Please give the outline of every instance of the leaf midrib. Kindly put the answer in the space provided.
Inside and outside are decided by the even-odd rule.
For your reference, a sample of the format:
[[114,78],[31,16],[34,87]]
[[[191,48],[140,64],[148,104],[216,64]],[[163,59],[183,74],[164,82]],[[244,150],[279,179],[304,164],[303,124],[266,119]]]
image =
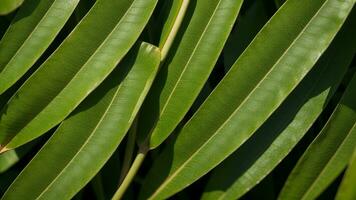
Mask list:
[[[73,157],[70,159],[63,169],[59,172],[57,176],[55,176],[53,180],[46,186],[41,193],[36,199],[40,199],[49,189],[56,181],[67,169],[75,160],[77,157],[79,155],[89,142],[91,138],[95,135],[95,133],[100,126],[107,115],[113,104],[113,103],[116,99],[119,92],[122,87],[123,83],[121,83],[116,91],[107,107],[101,117],[97,124],[91,132],[89,136],[80,147]],[[60,128],[59,126],[58,131]]]
[[[195,53],[200,45],[202,38],[204,38],[206,32],[211,25],[211,22],[215,15],[222,1],[223,0],[220,0],[217,5],[213,12],[213,13],[209,19],[208,23],[207,23],[192,52],[188,60],[184,66],[182,72],[176,82],[167,99],[158,118],[158,120],[160,120],[164,113],[175,91],[187,69],[187,68],[190,63],[192,59],[195,55]],[[155,129],[156,126],[152,128]]]
[[[164,182],[156,191],[150,198],[151,199],[158,194],[169,183],[178,173],[184,169],[185,165],[187,165],[193,158],[196,155],[216,136],[219,132],[231,119],[250,97],[254,92],[258,86],[262,84],[266,78],[274,69],[280,61],[285,55],[288,51],[302,35],[310,24],[316,17],[329,0],[326,0],[314,15],[313,15],[305,26],[298,35],[286,49],[281,56],[266,74],[259,82],[243,101],[234,111],[222,125],[217,129],[213,135],[206,140],[192,155],[191,157],[190,157],[170,176]],[[186,123],[187,124],[188,124],[190,120]],[[294,88],[296,87],[295,85]]]
[[[9,63],[13,62],[14,58],[16,58],[21,50],[23,49],[25,45],[32,36],[37,30],[38,29],[40,24],[47,18],[48,13],[52,10],[54,5],[56,1],[60,1],[58,0],[54,0],[51,4],[48,9],[42,17],[40,21],[38,22],[34,28],[26,38],[19,48],[16,51],[11,58],[7,63],[3,69],[2,69],[0,73],[6,71],[9,66]],[[32,65],[34,63],[33,61]]]
[[[100,46],[96,48],[96,49],[93,53],[88,59],[82,66],[74,75],[65,85],[59,93],[49,101],[48,100],[48,104],[44,107],[42,109],[34,118],[28,121],[27,125],[26,125],[18,131],[19,133],[25,129],[31,122],[39,118],[40,117],[42,117],[41,113],[47,109],[48,107],[52,105],[51,102],[52,102],[56,99],[62,94],[64,90],[66,90],[71,83],[75,78],[79,76],[80,72],[83,71],[89,61],[94,57],[104,44],[106,44],[108,39],[109,38],[113,35],[112,34],[121,24],[123,20],[127,15],[132,8],[132,7],[137,0],[133,0],[129,8],[127,9],[125,13],[117,24],[113,29],[103,41]],[[13,138],[17,136],[15,134],[15,136],[11,138],[3,148],[6,148],[7,144],[10,143]],[[79,102],[74,106],[76,107],[81,103]],[[92,89],[94,90],[97,86],[96,87]]]
[[338,153],[342,148],[342,147],[347,141],[347,140],[353,131],[356,127],[356,120],[353,125],[345,136],[340,144],[337,149],[328,160],[320,172],[314,180],[312,184],[308,188],[305,192],[302,197],[302,200],[308,199],[307,198],[308,196],[311,192],[315,185],[318,181],[319,180],[321,175],[327,170],[329,164],[334,160],[335,160],[336,155],[338,155]]
[[[323,79],[323,75],[329,70],[326,69],[328,69],[327,65],[329,65],[331,60],[330,56],[328,59],[328,61],[326,65],[322,71],[322,73],[317,77],[319,77],[315,83],[317,84],[313,84],[312,87],[310,87],[306,93],[306,96],[309,98],[314,91],[314,90],[317,86]],[[229,191],[234,190],[231,188],[225,191],[224,191],[220,198],[216,200],[221,200],[225,199],[226,195],[230,193]],[[282,161],[285,156],[289,154],[292,149],[291,147],[288,151],[283,154],[284,155],[282,159],[279,159],[279,162],[278,162],[274,164],[275,166]],[[306,130],[310,129],[310,128],[313,124],[314,123],[310,123],[306,128]],[[265,175],[261,177],[260,180],[267,176],[268,174]],[[270,173],[272,169],[267,171]],[[257,163],[259,159],[257,159],[256,161]],[[252,188],[248,188],[248,190],[250,189]],[[313,121],[315,121],[314,119]]]

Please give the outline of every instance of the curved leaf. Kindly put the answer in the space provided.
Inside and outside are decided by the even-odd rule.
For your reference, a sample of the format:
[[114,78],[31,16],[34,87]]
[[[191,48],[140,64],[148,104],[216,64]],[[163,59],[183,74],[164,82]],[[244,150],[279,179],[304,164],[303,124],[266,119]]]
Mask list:
[[80,0],[47,0],[43,1],[33,0],[27,0],[23,5],[12,22],[12,23],[3,37],[0,43],[0,95],[4,92],[23,76],[27,71],[44,52],[54,39],[71,15]]
[[[223,200],[239,198],[256,185],[276,167],[289,153],[302,138],[313,124],[321,113],[337,89],[349,66],[356,51],[356,40],[354,39],[356,22],[354,19],[356,12],[350,16],[342,29],[327,50],[320,59],[317,64],[283,103],[261,127],[250,139],[212,172],[202,198],[203,200],[218,199]],[[339,50],[343,48],[343,54],[338,54]]]
[[184,33],[175,53],[168,57],[166,64],[162,67],[146,100],[139,118],[139,131],[141,140],[145,139],[151,149],[155,148],[163,142],[180,122],[191,106],[198,95],[215,64],[226,40],[230,32],[242,3],[242,0],[222,0],[214,1],[198,0],[190,2],[188,9],[194,9],[192,18],[185,23],[189,23]]
[[181,131],[173,147],[166,149],[156,161],[147,177],[141,196],[142,198],[161,199],[169,197],[198,179],[216,166],[248,139],[267,119],[279,106],[313,66],[328,46],[340,28],[354,5],[354,0],[339,1],[335,0],[288,0],[260,32],[208,98]]
[[344,94],[343,97],[327,123],[323,129],[304,153],[289,176],[280,194],[279,199],[293,200],[294,199],[314,199],[319,196],[321,192],[327,188],[337,177],[343,171],[351,157],[356,144],[356,133],[355,129],[356,123],[356,74]]
[[9,13],[13,11],[18,8],[22,4],[24,0],[0,0],[0,15],[4,15]]
[[158,49],[150,44],[143,43],[137,53],[137,48],[134,48],[124,61],[113,72],[74,112],[70,117],[63,122],[54,134],[29,164],[16,179],[4,195],[2,199],[59,199],[69,199],[74,196],[77,192],[89,182],[106,162],[122,140],[130,126],[155,76],[160,60],[160,54]]
[[[356,151],[354,151],[354,153],[348,168],[341,184],[338,191],[336,196],[336,200],[352,200],[356,199],[356,192],[355,188],[356,182]],[[353,132],[356,132],[356,128],[355,129],[354,127]],[[352,133],[352,134],[356,134],[356,133]]]
[[81,22],[50,58],[35,72],[15,94],[1,113],[0,130],[0,143],[3,151],[17,147],[39,136],[62,121],[91,91],[97,87],[114,68],[136,41],[147,22],[155,6],[157,0],[132,0],[118,1],[102,0],[97,2]]
[[223,54],[225,72],[226,70],[227,72],[248,45],[253,39],[258,32],[268,20],[270,17],[268,11],[266,7],[266,0],[257,0],[250,3],[252,4],[246,12],[241,14],[237,19],[235,26],[230,35],[224,47]]

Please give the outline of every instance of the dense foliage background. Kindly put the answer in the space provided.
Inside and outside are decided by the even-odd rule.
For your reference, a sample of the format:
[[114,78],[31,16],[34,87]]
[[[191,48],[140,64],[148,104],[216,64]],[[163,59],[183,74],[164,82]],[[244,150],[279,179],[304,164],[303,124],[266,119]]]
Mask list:
[[180,199],[226,200],[231,199],[297,199],[327,199],[356,200],[356,19],[355,0],[231,0],[0,0],[0,193],[3,199]]

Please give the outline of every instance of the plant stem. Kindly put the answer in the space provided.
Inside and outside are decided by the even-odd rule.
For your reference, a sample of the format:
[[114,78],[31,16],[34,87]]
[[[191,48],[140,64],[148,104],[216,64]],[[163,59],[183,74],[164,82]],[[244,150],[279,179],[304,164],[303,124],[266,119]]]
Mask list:
[[180,27],[182,23],[189,4],[189,0],[183,0],[180,8],[174,22],[170,32],[166,40],[161,44],[159,46],[161,50],[161,61],[165,60],[166,56],[167,56],[168,52],[172,45],[175,37],[177,34],[178,30]]
[[134,121],[133,125],[128,134],[128,138],[126,147],[125,149],[124,162],[121,170],[119,184],[121,184],[128,172],[132,161],[134,150],[136,137],[137,127],[137,117]]
[[139,169],[148,151],[148,148],[140,148],[138,153],[129,170],[126,176],[116,192],[115,193],[112,199],[113,200],[121,200],[125,192],[134,178],[134,177]]

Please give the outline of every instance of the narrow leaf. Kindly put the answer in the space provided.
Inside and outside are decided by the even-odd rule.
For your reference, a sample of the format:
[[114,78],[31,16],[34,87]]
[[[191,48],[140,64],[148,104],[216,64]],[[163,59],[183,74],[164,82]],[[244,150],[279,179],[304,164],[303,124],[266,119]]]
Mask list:
[[27,0],[16,15],[7,31],[0,42],[0,95],[19,80],[44,52],[54,39],[71,15],[79,1],[80,0],[48,0],[44,1],[32,0]]
[[304,153],[289,176],[280,194],[279,199],[293,200],[294,199],[314,199],[320,195],[345,168],[351,157],[356,144],[356,131],[352,129],[356,126],[356,74],[344,94],[340,102],[327,123],[323,129]]
[[177,126],[189,109],[198,95],[215,64],[234,23],[242,3],[242,0],[219,0],[215,1],[198,0],[190,2],[188,10],[193,13],[191,19],[189,17],[185,23],[188,26],[182,30],[184,33],[174,48],[176,48],[175,52],[168,57],[165,65],[163,65],[148,96],[139,119],[139,130],[141,141],[146,141],[151,149],[155,148],[161,144]]
[[[354,151],[354,153],[348,168],[341,184],[341,186],[340,186],[336,196],[336,200],[352,200],[356,199],[356,192],[355,188],[356,182],[356,151]],[[354,127],[352,131],[355,133],[351,133],[355,135],[356,133],[356,128]]]
[[186,125],[184,126],[172,148],[168,147],[156,161],[147,177],[141,196],[144,199],[164,199],[183,189],[211,170],[232,153],[252,135],[280,105],[291,92],[311,69],[330,43],[340,28],[354,5],[354,0],[341,1],[335,0],[288,0],[270,20],[236,62],[229,72]]
[[17,147],[41,135],[60,122],[93,90],[100,84],[129,50],[138,38],[153,11],[157,0],[132,0],[118,1],[102,0],[96,2],[94,6],[75,29],[56,51],[25,83],[15,94],[9,102],[1,112],[0,131],[0,143],[3,149],[0,152]]
[[[356,40],[354,39],[356,22],[354,19],[356,12],[353,12],[326,52],[325,52],[316,65],[312,70],[282,104],[251,138],[227,159],[215,169],[210,177],[202,199],[204,200],[217,199],[223,200],[239,198],[256,185],[266,176],[271,172],[302,138],[313,124],[324,109],[340,84],[342,79],[346,73],[356,51]],[[341,48],[343,53],[339,54]]]
[[70,199],[83,187],[90,181],[110,157],[122,140],[130,126],[152,82],[158,68],[160,60],[160,54],[158,49],[151,45],[145,43],[140,46],[138,53],[136,46],[123,62],[113,72],[73,113],[70,117],[63,122],[54,134],[29,164],[16,179],[4,195],[2,199],[59,199]]

